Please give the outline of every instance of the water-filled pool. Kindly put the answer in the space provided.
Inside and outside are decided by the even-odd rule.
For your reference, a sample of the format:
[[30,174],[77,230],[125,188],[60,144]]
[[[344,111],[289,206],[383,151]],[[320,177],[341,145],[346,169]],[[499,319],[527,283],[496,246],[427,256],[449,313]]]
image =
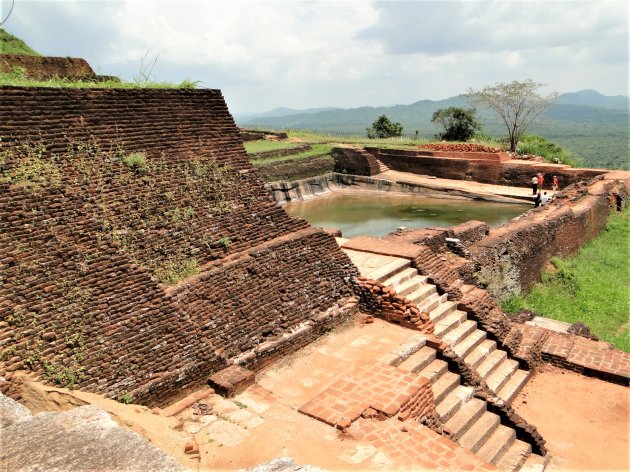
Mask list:
[[442,226],[453,226],[472,219],[486,222],[491,227],[498,226],[528,210],[532,206],[525,204],[508,204],[474,200],[446,199],[429,198],[410,195],[387,195],[372,193],[374,194],[337,194],[324,196],[311,200],[289,203],[284,207],[288,213],[306,219],[312,226],[337,228],[341,230],[344,237],[354,237],[360,235],[383,236],[402,226],[410,228]]

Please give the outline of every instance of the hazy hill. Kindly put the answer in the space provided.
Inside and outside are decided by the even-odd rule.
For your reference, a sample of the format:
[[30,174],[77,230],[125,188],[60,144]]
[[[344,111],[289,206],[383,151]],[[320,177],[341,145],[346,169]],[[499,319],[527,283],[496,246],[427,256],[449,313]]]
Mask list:
[[601,94],[595,90],[589,89],[571,93],[562,94],[559,98],[558,103],[562,104],[594,106],[607,108],[620,109],[627,109],[630,105],[630,98],[622,95],[612,96],[606,96]]
[[280,107],[263,113],[259,113],[235,114],[235,118],[238,120],[249,120],[270,117],[276,117],[289,116],[299,114],[310,114],[325,111],[338,110],[341,108],[329,107],[312,108],[300,110],[284,107]]
[[[544,121],[530,131],[559,143],[570,149],[582,164],[591,167],[630,168],[628,157],[628,126],[629,120],[628,97],[607,97],[591,89],[574,93],[561,94],[557,104],[546,112]],[[348,109],[333,109],[315,112],[311,111],[294,113],[287,115],[262,116],[246,119],[236,119],[241,126],[309,129],[358,133],[363,134],[373,121],[383,114],[403,124],[405,134],[413,135],[417,129],[421,136],[431,136],[440,130],[431,120],[432,114],[438,109],[452,106],[471,107],[463,97],[452,97],[440,101],[421,100],[409,105],[398,105],[387,107],[364,107]],[[505,136],[504,126],[492,112],[483,110],[478,113],[485,133],[495,136]]]
[[31,55],[40,55],[20,39],[14,36],[1,28],[0,29],[0,54],[8,54]]

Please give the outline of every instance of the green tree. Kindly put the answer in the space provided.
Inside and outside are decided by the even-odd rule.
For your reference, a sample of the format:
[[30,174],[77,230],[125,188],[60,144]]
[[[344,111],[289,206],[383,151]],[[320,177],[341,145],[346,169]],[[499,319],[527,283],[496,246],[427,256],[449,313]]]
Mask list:
[[378,119],[374,121],[371,128],[366,128],[367,136],[371,139],[395,137],[401,136],[403,129],[402,125],[398,122],[391,122],[386,115],[381,115]]
[[465,109],[457,107],[451,107],[444,109],[440,109],[434,112],[432,118],[432,122],[437,122],[444,128],[444,132],[439,135],[441,139],[449,141],[466,141],[472,137],[476,131],[481,130],[480,124],[477,121],[475,109]]
[[476,104],[486,107],[496,112],[504,123],[508,131],[508,138],[510,145],[510,151],[515,152],[519,141],[531,125],[539,119],[543,112],[553,104],[559,95],[555,92],[545,97],[538,94],[537,90],[544,85],[529,79],[523,82],[514,81],[510,83],[499,83],[493,86],[487,86],[480,90],[469,89],[467,96]]

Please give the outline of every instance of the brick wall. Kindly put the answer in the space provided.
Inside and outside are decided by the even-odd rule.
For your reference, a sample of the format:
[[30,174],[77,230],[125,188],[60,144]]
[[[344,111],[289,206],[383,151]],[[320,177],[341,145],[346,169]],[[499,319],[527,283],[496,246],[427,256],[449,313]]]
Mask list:
[[[377,158],[392,170],[459,180],[471,180],[486,183],[529,187],[534,174],[540,172],[546,175],[547,188],[550,188],[552,175],[558,175],[560,189],[582,180],[588,180],[607,171],[603,169],[582,169],[556,164],[507,161],[502,153],[471,153],[455,152],[387,149],[368,147],[367,152]],[[340,152],[335,156],[338,170],[344,169],[349,173],[356,173],[360,175],[373,175],[378,172],[378,166],[373,165],[370,158],[356,149]]]
[[[32,89],[0,87],[0,275],[0,374],[10,379],[16,369],[30,369],[51,382],[76,386],[117,397],[130,393],[137,402],[160,405],[237,359],[248,359],[249,365],[261,365],[267,356],[304,346],[317,334],[320,324],[332,325],[330,310],[342,312],[352,294],[350,279],[357,272],[332,237],[287,214],[270,199],[245,154],[238,131],[218,90],[110,90]],[[187,263],[196,274],[171,287],[162,284]],[[311,336],[286,336],[307,324]],[[144,153],[138,165],[129,160],[132,153]],[[259,349],[276,341],[274,349]]]
[[20,67],[25,68],[27,77],[37,80],[45,80],[55,77],[65,77],[75,79],[95,79],[96,75],[85,59],[78,58],[60,57],[32,56],[8,54],[0,54],[0,71],[9,72],[15,67]]
[[606,223],[609,213],[615,209],[611,195],[621,195],[626,201],[628,177],[617,179],[613,173],[596,179],[588,185],[578,185],[558,194],[556,200],[547,206],[531,210],[518,219],[498,228],[492,229],[489,234],[469,248],[473,261],[478,268],[477,273],[479,281],[496,297],[500,298],[507,294],[527,291],[533,284],[538,282],[544,265],[554,256],[564,257],[573,254],[586,242],[597,236]]

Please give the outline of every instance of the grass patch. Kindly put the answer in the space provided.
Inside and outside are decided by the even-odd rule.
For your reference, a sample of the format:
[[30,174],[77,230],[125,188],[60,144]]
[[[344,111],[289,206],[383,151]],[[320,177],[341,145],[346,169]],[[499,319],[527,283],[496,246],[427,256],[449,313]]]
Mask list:
[[623,212],[611,214],[606,227],[596,239],[584,245],[578,254],[570,259],[553,258],[553,262],[558,269],[556,273],[544,273],[542,282],[534,287],[527,297],[513,297],[503,303],[504,311],[516,312],[520,309],[529,309],[547,317],[571,323],[581,322],[589,326],[598,337],[625,351],[630,353],[630,328],[629,324],[630,302],[630,267],[628,263],[628,257],[630,246],[630,208],[626,208]]
[[41,55],[28,46],[25,42],[4,30],[0,27],[0,54],[11,54],[22,55],[39,56]]
[[159,281],[167,285],[173,285],[187,278],[198,274],[200,270],[197,260],[193,258],[181,261],[169,261],[162,267],[156,270],[156,275]]
[[432,141],[419,139],[418,140],[396,137],[392,138],[374,139],[370,139],[363,135],[336,136],[313,132],[305,130],[287,130],[287,134],[291,137],[299,138],[302,141],[308,143],[345,143],[366,146],[373,146],[393,148],[401,148],[416,147]]
[[255,154],[264,152],[275,151],[279,150],[290,149],[300,146],[300,143],[289,142],[283,141],[276,141],[258,140],[256,141],[248,141],[244,143],[245,149],[248,154]]
[[277,162],[285,161],[302,159],[314,156],[326,155],[330,153],[333,147],[332,145],[328,144],[311,144],[311,149],[300,153],[284,156],[280,156],[261,159],[253,159],[252,163],[257,166],[276,163]]
[[570,152],[561,146],[547,140],[541,136],[533,135],[525,135],[520,141],[516,152],[520,155],[530,154],[544,157],[547,162],[558,164],[566,164],[574,167],[578,164]]
[[199,83],[197,81],[185,80],[177,84],[162,82],[156,82],[140,80],[133,82],[128,82],[117,80],[107,80],[103,81],[89,80],[79,80],[60,77],[54,77],[48,80],[37,80],[31,79],[26,76],[26,69],[19,67],[15,67],[9,72],[0,72],[0,86],[33,87],[66,88],[92,88],[135,89],[146,88],[169,89],[193,89],[197,87]]
[[122,162],[132,170],[137,173],[141,174],[145,172],[147,168],[147,158],[145,152],[137,152],[126,155],[122,158]]

